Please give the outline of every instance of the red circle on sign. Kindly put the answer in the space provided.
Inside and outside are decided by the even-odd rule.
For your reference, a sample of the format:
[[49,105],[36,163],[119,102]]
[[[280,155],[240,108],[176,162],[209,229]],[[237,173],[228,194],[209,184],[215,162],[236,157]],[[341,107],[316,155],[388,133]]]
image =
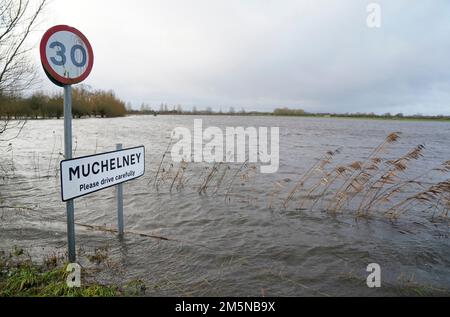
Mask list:
[[[72,27],[65,25],[58,25],[49,29],[44,35],[41,41],[40,46],[40,52],[41,62],[46,73],[50,78],[54,82],[59,85],[70,85],[79,83],[86,79],[89,75],[93,67],[94,60],[94,56],[92,48],[87,38],[78,30]],[[64,77],[58,74],[51,66],[46,55],[46,50],[47,44],[51,36],[56,33],[62,31],[66,31],[74,34],[82,40],[87,49],[88,59],[88,64],[84,72],[78,77],[74,78],[70,78]]]

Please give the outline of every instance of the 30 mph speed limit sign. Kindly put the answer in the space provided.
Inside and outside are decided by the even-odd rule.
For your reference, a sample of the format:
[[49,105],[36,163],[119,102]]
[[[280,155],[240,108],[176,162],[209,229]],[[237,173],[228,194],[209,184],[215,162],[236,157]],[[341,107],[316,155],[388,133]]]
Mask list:
[[[43,36],[40,45],[40,56],[43,67],[47,76],[54,84],[64,87],[64,148],[65,158],[68,160],[72,158],[72,85],[79,83],[86,79],[92,70],[94,59],[93,50],[88,40],[81,32],[74,28],[66,25],[60,25],[50,28]],[[69,199],[66,203],[67,215],[68,253],[70,263],[74,263],[76,259],[75,234],[74,207],[74,201]]]
[[43,67],[48,77],[56,84],[60,86],[73,85],[81,82],[87,78],[92,69],[94,61],[94,57],[92,48],[86,37],[79,31],[72,27],[64,25],[59,25],[49,29],[44,35],[40,44],[40,54]]

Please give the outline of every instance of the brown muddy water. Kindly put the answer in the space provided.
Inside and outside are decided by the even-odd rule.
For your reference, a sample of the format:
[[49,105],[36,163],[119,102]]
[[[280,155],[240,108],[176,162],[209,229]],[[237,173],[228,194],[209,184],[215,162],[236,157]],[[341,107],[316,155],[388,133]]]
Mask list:
[[[162,162],[157,189],[154,179],[174,128],[179,126],[193,129],[193,116],[131,116],[126,118],[74,120],[73,126],[75,157],[114,150],[116,143],[123,143],[124,147],[146,145],[146,173],[144,177],[124,185],[126,230],[130,231],[122,241],[113,234],[80,226],[76,227],[76,243],[81,255],[106,246],[111,265],[97,276],[101,282],[120,283],[140,278],[147,286],[146,296],[356,296],[450,294],[450,255],[449,222],[436,208],[410,208],[396,221],[386,218],[381,211],[374,211],[369,219],[355,217],[355,205],[350,204],[334,215],[326,211],[327,196],[311,210],[302,199],[313,199],[300,194],[285,209],[282,203],[290,189],[325,152],[341,148],[340,153],[333,158],[333,164],[346,164],[367,158],[375,147],[383,141],[390,132],[401,131],[401,138],[381,153],[387,159],[395,159],[420,144],[425,145],[424,157],[409,163],[407,168],[399,177],[412,178],[450,159],[450,123],[339,119],[217,116],[202,117],[204,126],[280,127],[280,168],[277,174],[261,174],[249,164],[239,172],[240,164],[219,166],[214,180],[204,194],[199,194],[198,188],[213,168],[212,164],[188,163],[183,179],[170,188],[180,164],[171,165],[169,156]],[[66,251],[65,204],[61,201],[58,169],[63,150],[63,120],[58,120],[28,121],[19,138],[0,149],[3,178],[0,183],[0,250],[9,251],[15,246],[25,248],[38,263],[47,254]],[[110,228],[116,228],[115,189],[111,188],[76,200],[75,218],[77,223]],[[366,284],[366,266],[371,263],[379,263],[382,269],[382,288],[370,290]],[[430,173],[425,181],[430,183],[449,179],[446,173]],[[171,240],[161,240],[139,235],[134,233],[162,236]],[[283,188],[274,196],[275,183],[281,180]],[[219,186],[220,171],[228,173]],[[321,178],[319,171],[312,177]],[[234,181],[232,175],[237,171]]]

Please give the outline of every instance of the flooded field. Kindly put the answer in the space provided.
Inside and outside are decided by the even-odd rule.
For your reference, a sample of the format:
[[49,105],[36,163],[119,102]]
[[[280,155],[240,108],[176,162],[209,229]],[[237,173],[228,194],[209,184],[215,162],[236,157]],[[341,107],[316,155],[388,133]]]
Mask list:
[[[114,150],[117,142],[129,147],[141,145],[146,146],[146,174],[142,178],[124,185],[126,235],[122,241],[106,229],[115,229],[117,224],[115,190],[112,188],[75,200],[75,213],[77,246],[82,263],[88,261],[83,255],[101,249],[107,253],[110,265],[99,273],[99,281],[118,283],[139,278],[147,285],[147,296],[325,296],[450,294],[450,249],[448,211],[450,194],[443,185],[449,178],[449,172],[443,163],[450,160],[450,124],[437,122],[365,120],[344,119],[219,116],[202,117],[204,126],[280,127],[280,168],[276,174],[260,174],[256,164],[171,164],[170,154],[163,157],[170,144],[171,131],[176,127],[193,128],[194,116],[132,116],[117,119],[86,119],[73,121],[74,156],[82,156]],[[63,120],[58,120],[28,121],[19,137],[2,150],[1,166],[4,176],[0,182],[0,250],[7,252],[16,246],[24,248],[39,262],[48,253],[66,253],[66,215],[60,192],[59,164],[63,151]],[[370,290],[366,284],[366,266],[376,262],[382,267],[382,288]],[[439,195],[427,197],[428,190],[439,191]],[[393,132],[399,132],[393,140],[385,139]],[[352,178],[360,183],[362,190],[353,185]],[[344,196],[346,186],[351,194]]]

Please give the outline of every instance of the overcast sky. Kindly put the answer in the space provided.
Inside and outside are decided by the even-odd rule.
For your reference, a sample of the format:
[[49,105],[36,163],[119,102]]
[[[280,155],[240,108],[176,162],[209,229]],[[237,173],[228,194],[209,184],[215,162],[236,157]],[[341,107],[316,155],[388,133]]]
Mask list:
[[[382,1],[360,0],[303,0],[113,0],[106,1],[96,0],[53,0],[46,13],[42,30],[57,24],[66,24],[76,27],[88,37],[94,49],[95,63],[92,73],[85,83],[101,89],[113,89],[121,99],[131,102],[136,109],[143,101],[157,109],[162,102],[170,105],[181,104],[184,108],[209,106],[226,111],[231,106],[248,110],[271,110],[276,107],[285,106],[315,112],[352,112],[450,114],[450,0],[388,0]],[[368,28],[366,7],[371,1],[381,4],[382,21],[381,28]],[[46,78],[41,87],[45,90],[55,90]]]

